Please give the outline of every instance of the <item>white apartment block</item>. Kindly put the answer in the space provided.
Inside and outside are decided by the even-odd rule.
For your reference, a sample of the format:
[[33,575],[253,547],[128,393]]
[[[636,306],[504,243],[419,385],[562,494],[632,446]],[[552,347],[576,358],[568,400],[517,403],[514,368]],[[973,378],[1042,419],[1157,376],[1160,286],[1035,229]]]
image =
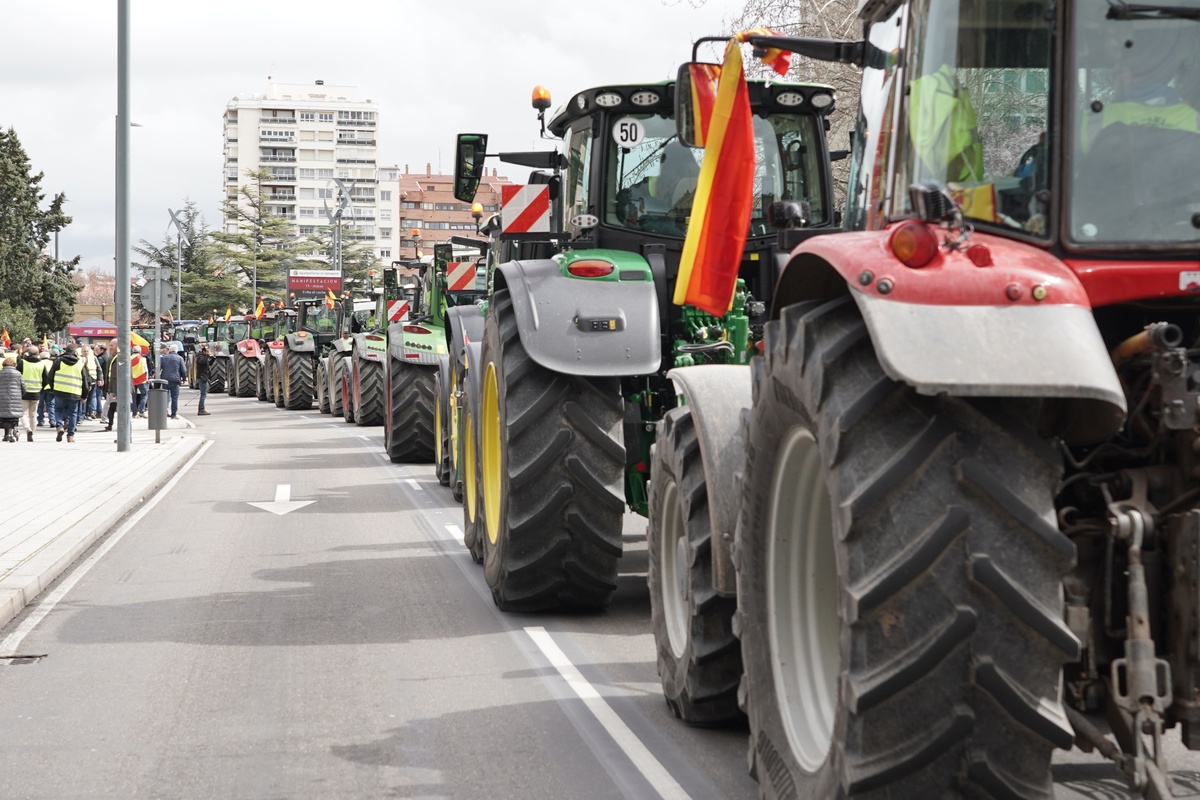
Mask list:
[[[268,83],[267,94],[232,98],[224,115],[225,191],[228,197],[236,196],[240,187],[248,183],[247,172],[266,168],[274,178],[263,185],[270,212],[293,222],[299,235],[311,235],[330,224],[325,209],[337,208],[336,176],[350,189],[352,206],[343,220],[343,240],[347,249],[354,245],[366,245],[380,255],[377,182],[378,106],[370,100],[358,100],[356,87],[327,85],[319,80],[312,84]],[[225,231],[238,233],[238,220],[225,219]]]

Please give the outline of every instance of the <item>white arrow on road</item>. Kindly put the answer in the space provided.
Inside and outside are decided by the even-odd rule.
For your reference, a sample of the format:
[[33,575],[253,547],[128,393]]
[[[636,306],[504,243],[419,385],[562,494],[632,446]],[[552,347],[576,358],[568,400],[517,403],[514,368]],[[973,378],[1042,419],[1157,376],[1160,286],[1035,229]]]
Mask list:
[[274,502],[251,502],[248,504],[280,516],[311,504],[316,501],[290,501],[291,486],[287,484],[277,485]]

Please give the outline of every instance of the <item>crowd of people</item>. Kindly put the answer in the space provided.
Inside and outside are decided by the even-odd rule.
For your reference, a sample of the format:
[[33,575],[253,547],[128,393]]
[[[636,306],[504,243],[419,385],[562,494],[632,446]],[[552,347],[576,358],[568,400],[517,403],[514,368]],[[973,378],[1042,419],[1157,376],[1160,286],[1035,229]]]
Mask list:
[[[118,339],[93,344],[37,345],[26,339],[19,348],[0,352],[0,423],[4,442],[19,442],[19,427],[24,427],[26,441],[32,442],[37,428],[53,429],[57,441],[74,442],[79,425],[88,422],[99,422],[105,431],[112,431],[117,404],[117,365],[120,354]],[[147,417],[149,367],[143,347],[133,346],[128,354],[132,378],[131,411],[135,418]],[[177,419],[179,387],[186,379],[186,367],[181,357],[164,345],[160,356],[170,398],[170,418]]]

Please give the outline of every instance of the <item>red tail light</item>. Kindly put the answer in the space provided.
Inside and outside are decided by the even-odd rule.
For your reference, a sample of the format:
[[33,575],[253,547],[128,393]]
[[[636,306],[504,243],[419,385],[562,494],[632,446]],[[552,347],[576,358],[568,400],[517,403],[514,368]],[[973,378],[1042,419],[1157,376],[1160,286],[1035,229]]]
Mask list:
[[888,244],[896,258],[910,268],[920,268],[929,264],[936,255],[939,247],[937,236],[925,223],[913,220],[902,222],[893,230]]
[[377,335],[366,335],[365,340],[373,341],[377,341],[381,342],[386,340],[384,338]]
[[614,265],[610,262],[597,259],[582,259],[572,263],[567,266],[567,272],[575,277],[588,278],[604,277],[612,273],[614,269]]
[[420,334],[426,335],[433,332],[428,329],[419,325],[405,325],[403,330],[407,333]]

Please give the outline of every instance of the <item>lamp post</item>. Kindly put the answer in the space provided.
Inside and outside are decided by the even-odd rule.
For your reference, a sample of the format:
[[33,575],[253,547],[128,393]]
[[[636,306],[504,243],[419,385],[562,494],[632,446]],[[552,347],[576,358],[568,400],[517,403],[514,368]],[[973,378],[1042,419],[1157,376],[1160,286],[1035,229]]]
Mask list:
[[177,302],[176,321],[182,319],[181,307],[182,297],[182,241],[189,241],[191,231],[190,226],[181,220],[175,211],[168,209],[172,223],[177,228]]
[[414,246],[414,257],[418,259],[421,257],[420,245],[421,239],[421,234],[419,229],[411,229],[411,236]]

